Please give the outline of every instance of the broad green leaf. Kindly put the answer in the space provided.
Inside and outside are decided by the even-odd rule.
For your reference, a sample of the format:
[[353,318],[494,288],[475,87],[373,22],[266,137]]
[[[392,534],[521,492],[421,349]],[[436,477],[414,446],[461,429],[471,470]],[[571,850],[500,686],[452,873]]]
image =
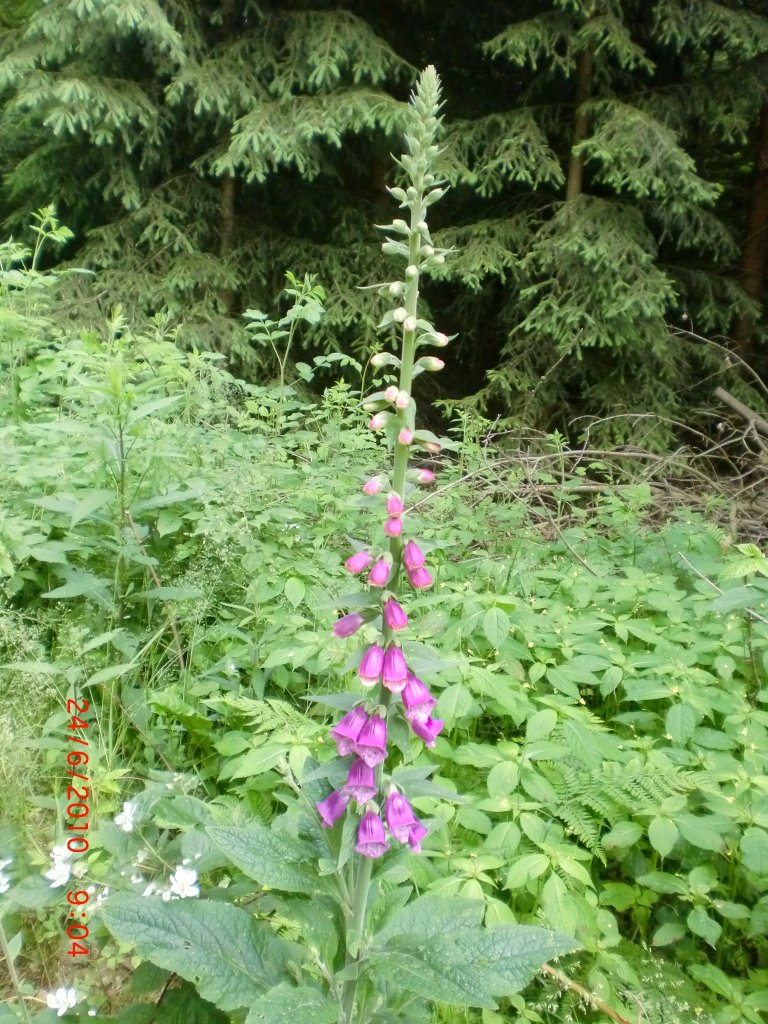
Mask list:
[[299,578],[291,577],[286,582],[284,588],[284,593],[287,600],[293,608],[297,608],[302,602],[304,598],[306,589],[304,584]]
[[231,862],[249,877],[260,884],[288,892],[312,893],[326,888],[318,879],[316,861],[312,849],[304,843],[283,831],[255,824],[247,826],[209,827],[207,832],[214,844],[229,858]]
[[568,890],[566,885],[560,877],[553,872],[547,879],[542,889],[541,896],[541,906],[546,922],[559,931],[569,935],[574,935],[578,926],[579,914],[578,905]]
[[457,683],[448,687],[441,693],[434,715],[444,720],[447,729],[451,729],[457,720],[461,719],[470,712],[474,703],[470,692],[463,683]]
[[488,790],[490,796],[507,796],[516,789],[519,777],[519,765],[505,761],[494,766],[487,775],[486,782]]
[[733,983],[721,969],[712,964],[693,964],[688,967],[688,971],[696,980],[701,982],[712,991],[730,1001],[734,999],[735,991]]
[[652,945],[657,946],[663,946],[671,944],[678,941],[684,937],[686,933],[686,927],[680,923],[670,922],[659,927],[655,932],[652,938]]
[[122,891],[112,896],[101,912],[102,919],[115,938],[134,947],[141,957],[177,974],[195,985],[203,997],[226,1012],[250,1005],[262,994],[288,978],[288,963],[301,955],[299,947],[277,937],[269,925],[258,921],[248,912],[226,903],[190,899],[165,902],[159,897],[146,897]]
[[638,823],[629,821],[617,821],[609,832],[602,836],[601,842],[604,849],[608,850],[612,850],[616,849],[621,850],[627,849],[635,844],[643,836],[643,829]]
[[533,853],[514,859],[510,867],[505,883],[505,888],[512,890],[521,888],[531,879],[541,877],[550,867],[550,858],[543,854]]
[[676,815],[674,819],[682,836],[690,843],[698,848],[716,852],[721,851],[723,844],[723,836],[722,825],[719,829],[716,824],[720,819],[711,820],[714,816],[705,817],[687,813]]
[[494,607],[489,610],[484,617],[483,622],[483,631],[488,641],[492,648],[499,649],[508,635],[510,628],[510,621],[508,616],[501,609]]
[[698,723],[698,716],[690,705],[679,703],[669,708],[666,715],[665,723],[667,733],[676,744],[683,745],[690,739]]
[[246,1018],[246,1024],[337,1024],[339,1017],[339,1003],[331,1002],[317,988],[278,986],[253,1002]]
[[412,901],[395,914],[374,938],[374,943],[378,946],[382,946],[395,936],[417,936],[427,939],[447,931],[478,926],[482,920],[483,904],[478,901],[457,898],[451,899],[430,894],[425,894]]
[[716,948],[719,939],[722,932],[721,926],[711,917],[706,912],[703,907],[694,907],[688,915],[686,920],[689,928],[692,933],[704,939],[712,948]]
[[274,768],[282,758],[287,755],[288,748],[287,744],[268,743],[252,749],[240,757],[234,759],[223,766],[219,774],[221,780],[240,778],[249,778],[264,774]]
[[533,714],[526,722],[526,739],[530,742],[536,741],[545,738],[550,735],[557,724],[558,718],[557,712],[551,708],[545,708]]
[[741,839],[740,846],[744,864],[747,869],[759,875],[768,875],[768,832],[761,828],[749,827],[745,831]]
[[665,817],[657,817],[651,821],[648,830],[648,838],[654,849],[664,858],[670,854],[679,837],[679,830],[673,821]]

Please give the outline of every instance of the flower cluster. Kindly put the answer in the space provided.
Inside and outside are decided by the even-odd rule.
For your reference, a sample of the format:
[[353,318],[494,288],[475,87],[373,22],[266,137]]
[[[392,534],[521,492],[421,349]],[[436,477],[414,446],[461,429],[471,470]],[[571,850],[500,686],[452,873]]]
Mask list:
[[434,455],[442,449],[442,441],[430,432],[416,428],[416,406],[412,394],[412,381],[420,372],[442,370],[444,361],[433,356],[414,357],[422,346],[445,347],[450,340],[418,315],[419,275],[443,263],[447,251],[434,248],[426,220],[427,209],[445,192],[430,168],[439,150],[434,141],[439,124],[439,83],[433,68],[428,68],[412,98],[414,122],[406,138],[409,152],[398,161],[412,183],[407,189],[395,188],[388,190],[410,214],[410,223],[398,218],[384,229],[391,233],[383,247],[385,253],[402,256],[406,263],[404,279],[381,286],[380,291],[395,301],[379,326],[400,329],[401,355],[380,351],[370,360],[376,368],[394,367],[399,370],[399,381],[368,397],[363,404],[373,431],[385,430],[389,447],[395,452],[392,473],[370,477],[362,487],[370,505],[382,515],[384,542],[362,547],[347,558],[344,567],[354,576],[366,575],[368,598],[362,610],[352,611],[335,621],[334,636],[346,639],[377,619],[380,623],[380,637],[362,650],[357,678],[371,697],[360,699],[332,730],[340,758],[350,758],[345,784],[316,805],[324,827],[331,827],[356,803],[359,814],[356,851],[364,857],[379,858],[389,847],[388,836],[418,852],[427,831],[402,793],[385,777],[388,723],[401,714],[415,736],[432,748],[444,722],[431,716],[437,702],[425,684],[410,670],[399,638],[408,628],[408,616],[400,601],[404,580],[417,592],[434,584],[423,552],[414,539],[406,539],[406,501],[416,486],[434,483],[435,473],[426,467],[409,468],[408,461],[414,450]]

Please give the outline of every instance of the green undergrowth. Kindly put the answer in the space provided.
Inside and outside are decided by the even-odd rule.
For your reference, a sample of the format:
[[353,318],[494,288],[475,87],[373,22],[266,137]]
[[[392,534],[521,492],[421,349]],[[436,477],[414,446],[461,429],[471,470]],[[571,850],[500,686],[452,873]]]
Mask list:
[[[279,382],[248,386],[230,376],[215,356],[181,352],[158,319],[136,332],[117,314],[100,334],[75,335],[56,325],[55,279],[17,270],[24,253],[6,247],[2,273],[0,436],[0,652],[3,700],[0,709],[0,845],[10,883],[0,902],[0,919],[24,993],[32,1000],[62,984],[74,984],[84,999],[72,1018],[94,1007],[102,1018],[221,1021],[225,1016],[157,968],[131,960],[93,913],[90,958],[65,955],[63,892],[46,878],[51,848],[63,835],[66,698],[76,691],[89,700],[90,850],[79,859],[80,886],[98,893],[159,885],[183,859],[195,864],[209,899],[221,892],[259,913],[265,892],[210,854],[205,826],[269,822],[291,798],[291,782],[312,762],[330,761],[329,706],[305,699],[355,687],[355,642],[330,637],[348,582],[339,553],[360,537],[362,482],[381,465],[379,442],[366,432],[354,387],[331,383],[320,403],[303,398],[298,384],[329,367],[277,364]],[[422,856],[407,860],[415,889],[484,901],[486,922],[543,923],[578,940],[581,951],[556,965],[593,1000],[546,977],[492,1012],[435,1011],[441,1024],[560,1024],[606,1020],[599,999],[632,1023],[766,1022],[768,1009],[768,687],[768,576],[764,555],[684,507],[659,515],[647,485],[607,487],[596,496],[554,486],[547,512],[528,508],[515,467],[465,432],[438,464],[438,485],[422,493],[408,516],[436,575],[435,587],[409,599],[408,664],[440,695],[437,713],[447,724],[433,751],[413,754],[407,735],[391,737],[412,770],[438,765],[432,781],[464,795],[457,803],[426,793],[413,801],[431,827]],[[322,294],[293,280],[285,329],[318,315]],[[127,800],[135,805],[135,824],[126,832],[113,821]],[[4,988],[8,1019],[17,1019],[18,992]],[[296,923],[274,915],[273,927],[288,938]]]

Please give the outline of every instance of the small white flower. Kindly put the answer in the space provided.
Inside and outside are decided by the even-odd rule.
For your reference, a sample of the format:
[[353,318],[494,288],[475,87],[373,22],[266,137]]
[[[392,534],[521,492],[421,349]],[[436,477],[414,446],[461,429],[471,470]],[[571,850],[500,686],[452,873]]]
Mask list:
[[0,871],[4,871],[5,868],[12,863],[12,858],[8,858],[6,859],[0,860]]
[[93,910],[96,910],[108,899],[110,890],[108,886],[105,886],[102,890],[96,897],[93,904]]
[[142,882],[143,878],[140,873],[136,873],[131,876],[129,880],[133,884],[137,884]]
[[133,866],[139,866],[143,864],[147,859],[149,852],[146,848],[141,848],[137,853],[133,861]]
[[193,897],[199,895],[199,887],[194,884],[197,880],[197,873],[193,870],[180,865],[170,877],[170,894],[175,895],[181,898]]
[[64,885],[69,881],[70,875],[70,866],[62,861],[56,859],[51,869],[43,876],[51,881],[51,888]]
[[59,846],[53,846],[51,853],[51,858],[55,861],[53,862],[62,861],[68,859],[72,854],[66,845]]
[[4,894],[9,890],[10,886],[10,876],[4,872],[0,870],[0,894]]
[[77,1002],[77,995],[74,988],[67,988],[63,986],[53,992],[47,993],[47,1007],[57,1010],[57,1016],[63,1016],[67,1010],[76,1006]]
[[149,896],[158,894],[161,890],[156,887],[153,883],[149,883],[145,889],[142,895],[145,896]]
[[88,1012],[88,1016],[96,1016],[98,1011],[95,1009],[90,1009]]
[[114,819],[114,824],[127,833],[132,831],[137,810],[136,804],[130,801],[123,802],[123,810]]

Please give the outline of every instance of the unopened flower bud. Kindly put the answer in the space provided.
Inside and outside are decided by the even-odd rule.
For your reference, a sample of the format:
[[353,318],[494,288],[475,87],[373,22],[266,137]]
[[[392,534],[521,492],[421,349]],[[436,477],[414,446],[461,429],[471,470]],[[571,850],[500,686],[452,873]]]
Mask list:
[[370,361],[372,366],[376,368],[381,368],[389,364],[392,358],[389,353],[380,352],[373,355]]
[[384,532],[387,537],[394,538],[400,536],[403,528],[402,521],[400,518],[390,518],[385,521],[384,528]]
[[399,390],[396,385],[391,385],[384,391],[384,396],[387,401],[391,403],[395,403],[397,398],[399,394]]
[[423,567],[425,563],[425,557],[422,551],[414,541],[410,540],[405,546],[403,554],[403,563],[407,571]]
[[422,445],[429,453],[434,454],[438,454],[442,450],[442,446],[438,443],[434,442],[426,442]]
[[395,219],[392,224],[392,228],[397,231],[405,233],[409,233],[410,229],[406,221],[402,219]]
[[423,256],[428,259],[434,256],[434,247],[428,244],[421,247],[421,252]]
[[372,562],[372,556],[366,551],[359,551],[348,558],[345,562],[345,567],[351,574],[355,575],[363,571]]
[[407,570],[407,576],[412,587],[417,590],[427,589],[433,585],[433,577],[425,567],[420,567],[411,570]]
[[418,274],[418,266],[411,264],[406,268],[405,275],[409,279],[414,279]]
[[395,309],[393,315],[393,319],[398,323],[403,323],[408,315],[406,308],[401,306]]
[[428,232],[428,225],[426,221],[422,219],[417,223],[417,229],[420,233],[425,234]]
[[431,258],[435,264],[439,265],[443,265],[445,262],[445,258],[443,254],[438,254]]
[[393,598],[389,598],[385,604],[384,609],[384,617],[387,627],[394,632],[406,630],[408,624],[408,620],[406,614],[399,603]]
[[397,409],[404,410],[408,407],[410,400],[409,394],[403,390],[397,392],[397,396],[394,400],[394,403]]
[[388,418],[387,414],[380,412],[372,416],[369,422],[369,428],[374,431],[382,429],[386,426]]
[[432,372],[436,372],[443,369],[445,365],[443,360],[434,356],[424,356],[420,361],[426,370]]
[[414,331],[416,328],[416,318],[412,316],[408,316],[403,322],[403,326],[404,330],[409,331]]
[[435,332],[430,339],[431,344],[437,347],[446,347],[449,342],[448,336],[441,332]]
[[388,289],[390,294],[394,296],[398,296],[402,294],[404,287],[403,282],[398,281],[390,283]]
[[398,443],[406,446],[411,444],[413,440],[413,433],[408,427],[403,427],[398,434],[397,439]]
[[382,482],[377,476],[368,480],[363,486],[363,490],[366,495],[372,496],[378,493],[382,488]]
[[369,585],[376,587],[385,587],[390,577],[391,565],[386,559],[380,559],[375,563],[370,572],[368,579]]
[[364,616],[358,612],[354,612],[346,615],[337,620],[333,628],[334,637],[342,638],[346,638],[356,633],[365,622]]
[[424,485],[428,485],[434,483],[436,478],[435,474],[431,469],[423,468],[419,470],[416,478],[418,483]]
[[404,510],[404,506],[401,498],[395,491],[387,497],[386,505],[387,513],[391,516],[397,517],[402,515]]

